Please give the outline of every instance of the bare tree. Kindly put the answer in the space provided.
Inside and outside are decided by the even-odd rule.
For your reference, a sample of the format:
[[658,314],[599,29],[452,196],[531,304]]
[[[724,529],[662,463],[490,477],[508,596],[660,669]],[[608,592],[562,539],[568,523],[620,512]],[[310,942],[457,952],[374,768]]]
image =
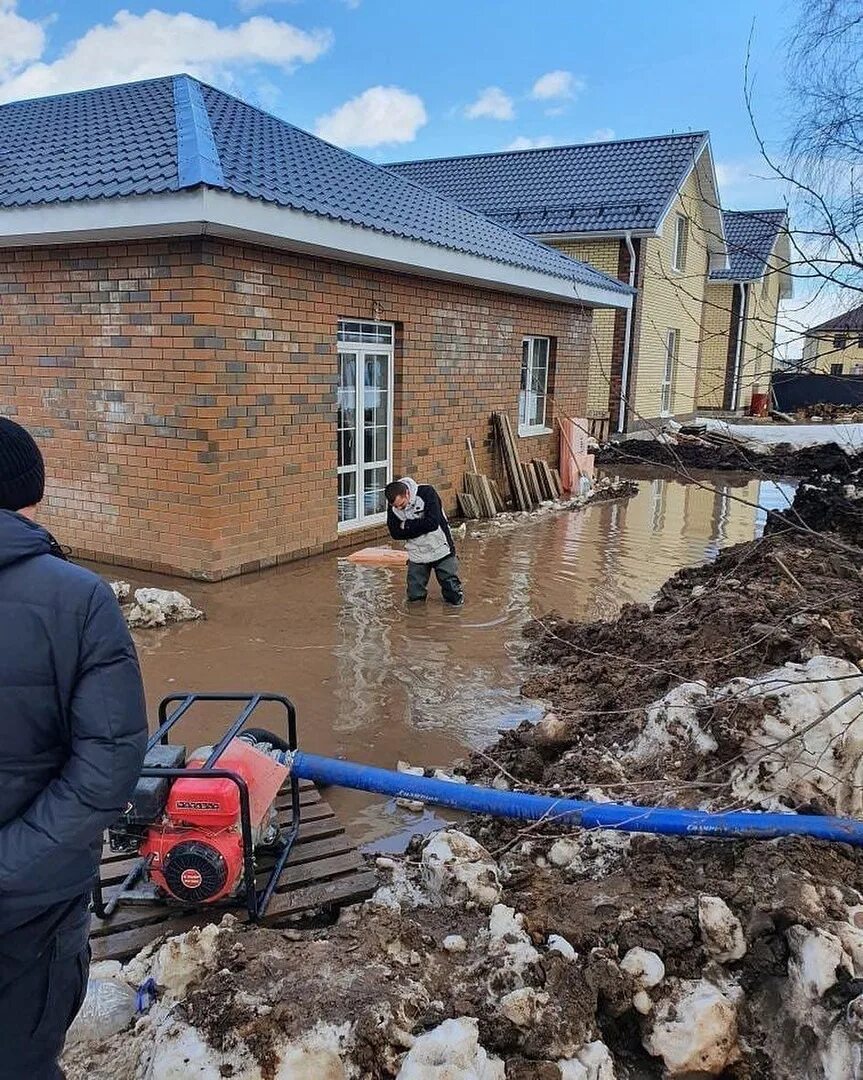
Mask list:
[[[798,0],[799,15],[788,38],[787,67],[789,129],[782,159],[769,151],[756,122],[753,102],[754,84],[749,57],[746,66],[746,99],[752,125],[763,156],[774,175],[787,183],[792,194],[795,223],[790,235],[795,276],[809,278],[812,285],[863,292],[863,192],[863,0]],[[850,303],[859,303],[859,296],[851,298]]]

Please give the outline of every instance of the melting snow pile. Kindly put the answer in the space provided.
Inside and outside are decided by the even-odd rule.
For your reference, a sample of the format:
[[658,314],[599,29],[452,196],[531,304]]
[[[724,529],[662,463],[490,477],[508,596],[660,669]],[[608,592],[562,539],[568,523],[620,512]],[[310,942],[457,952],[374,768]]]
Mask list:
[[804,663],[790,663],[755,678],[737,678],[714,690],[703,683],[682,683],[646,710],[646,725],[626,754],[626,760],[639,765],[688,754],[709,763],[718,748],[717,737],[706,723],[717,706],[727,715],[736,708],[757,705],[758,724],[741,735],[740,749],[727,767],[732,796],[746,805],[780,811],[807,805],[841,816],[863,816],[863,675],[857,665],[838,658],[815,656]]
[[189,598],[177,591],[154,588],[138,588],[134,594],[134,603],[127,603],[132,589],[127,582],[117,581],[110,584],[121,605],[128,625],[134,629],[155,628],[174,623],[197,620],[204,617],[203,612],[193,607]]

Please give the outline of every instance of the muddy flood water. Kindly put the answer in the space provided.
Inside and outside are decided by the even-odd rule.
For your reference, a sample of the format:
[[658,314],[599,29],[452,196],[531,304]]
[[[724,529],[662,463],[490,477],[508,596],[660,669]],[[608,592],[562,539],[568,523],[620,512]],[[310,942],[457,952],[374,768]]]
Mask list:
[[[789,484],[710,477],[716,492],[673,480],[645,478],[640,472],[637,497],[522,521],[510,529],[474,524],[458,546],[468,603],[461,609],[445,609],[432,587],[428,604],[409,608],[403,600],[403,570],[354,565],[333,554],[213,585],[128,573],[134,588],[144,584],[179,589],[206,612],[206,621],[136,634],[152,716],[162,695],[179,691],[266,690],[290,695],[298,707],[300,745],[307,750],[393,768],[400,759],[423,765],[448,765],[468,749],[491,743],[498,729],[541,715],[542,703],[523,699],[522,630],[526,620],[552,610],[582,621],[613,617],[624,602],[648,600],[676,569],[713,559],[720,547],[752,539],[762,531],[766,509],[787,507],[793,488]],[[331,789],[326,795],[353,837],[377,850],[396,849],[410,833],[431,828],[437,821],[429,811],[420,816],[374,796]],[[219,736],[227,715],[216,709],[189,723],[184,741],[201,744]],[[268,727],[279,723],[275,713],[261,718]]]

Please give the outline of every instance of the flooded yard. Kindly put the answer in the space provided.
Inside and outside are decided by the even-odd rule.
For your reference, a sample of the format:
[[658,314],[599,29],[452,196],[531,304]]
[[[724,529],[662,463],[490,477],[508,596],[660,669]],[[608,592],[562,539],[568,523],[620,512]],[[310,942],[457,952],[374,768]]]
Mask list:
[[[207,621],[136,634],[152,716],[162,695],[183,690],[265,690],[287,694],[298,705],[300,744],[307,750],[394,768],[399,758],[424,765],[446,765],[469,749],[492,741],[498,729],[541,714],[542,704],[522,698],[522,627],[529,618],[553,610],[582,621],[613,617],[625,602],[648,600],[678,568],[711,560],[720,547],[752,539],[763,527],[766,507],[786,507],[794,486],[766,481],[732,482],[727,475],[711,482],[716,491],[673,480],[642,478],[637,497],[524,521],[509,529],[476,523],[458,544],[468,602],[462,609],[446,609],[432,587],[428,604],[408,608],[403,598],[403,570],[353,565],[334,554],[211,585],[131,574],[132,585],[150,584],[180,589],[207,613]],[[367,794],[333,791],[327,796],[355,838],[368,843],[431,823]],[[203,714],[187,732],[187,740],[205,742],[220,734],[225,714]]]

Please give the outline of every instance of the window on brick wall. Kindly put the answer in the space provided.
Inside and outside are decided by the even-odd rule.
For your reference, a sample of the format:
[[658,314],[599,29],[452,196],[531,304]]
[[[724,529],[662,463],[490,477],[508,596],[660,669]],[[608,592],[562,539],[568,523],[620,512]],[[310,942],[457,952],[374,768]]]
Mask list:
[[547,400],[549,389],[549,379],[551,360],[551,339],[546,337],[525,337],[522,344],[521,383],[519,406],[519,436],[525,436],[547,432]]
[[683,215],[677,215],[675,225],[674,243],[672,257],[672,269],[678,272],[682,272],[685,270],[688,240],[688,219]]
[[391,477],[392,459],[392,417],[394,328],[392,324],[341,320],[338,326],[337,439],[338,519],[340,528],[374,523],[385,519],[386,507],[384,489]]

